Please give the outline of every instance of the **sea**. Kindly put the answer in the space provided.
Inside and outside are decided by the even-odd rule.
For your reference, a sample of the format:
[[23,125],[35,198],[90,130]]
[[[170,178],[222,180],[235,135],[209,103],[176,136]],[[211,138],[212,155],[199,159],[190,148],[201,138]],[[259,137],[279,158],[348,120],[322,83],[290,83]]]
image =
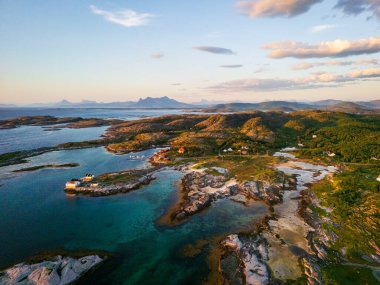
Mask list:
[[[225,235],[254,227],[268,212],[267,205],[257,202],[247,206],[227,199],[217,201],[207,210],[194,216],[188,221],[175,227],[163,226],[157,222],[177,198],[179,183],[184,174],[173,170],[164,170],[157,173],[157,179],[147,186],[129,193],[106,197],[91,197],[67,195],[63,190],[65,182],[72,178],[80,177],[87,173],[98,174],[129,169],[148,168],[147,158],[158,149],[152,149],[137,153],[122,155],[113,155],[101,147],[84,149],[54,151],[30,158],[28,162],[24,164],[0,167],[0,269],[26,260],[37,255],[59,251],[106,251],[110,257],[101,267],[84,280],[83,284],[202,284],[210,274],[208,263],[212,246],[207,246],[197,253],[190,256],[184,254],[184,249],[203,241],[213,241]],[[76,130],[61,129],[50,134],[39,127],[22,127],[11,130],[0,130],[1,152],[46,146],[72,141],[74,137],[79,140],[97,139],[106,128],[92,128]],[[28,115],[76,116],[102,118],[117,118],[129,120],[183,112],[176,110],[68,109],[9,109],[0,111],[2,119]],[[79,163],[79,167],[69,168],[43,169],[31,172],[14,173],[18,169],[37,165]]]

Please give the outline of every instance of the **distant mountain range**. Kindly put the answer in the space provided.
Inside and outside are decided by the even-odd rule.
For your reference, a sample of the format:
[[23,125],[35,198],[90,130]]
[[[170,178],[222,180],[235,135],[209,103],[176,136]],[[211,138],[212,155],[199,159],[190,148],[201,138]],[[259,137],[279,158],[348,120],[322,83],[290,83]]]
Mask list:
[[[72,102],[65,100],[59,102],[53,103],[36,103],[27,105],[19,106],[18,107],[28,107],[51,108],[158,108],[162,109],[169,108],[177,108],[179,109],[194,108],[197,106],[189,104],[180,102],[170,98],[166,96],[163,97],[157,98],[148,97],[143,99],[140,98],[137,102],[132,101],[116,102],[110,102],[108,103],[92,101],[85,100],[80,102]],[[0,105],[0,107],[17,107],[16,105]]]
[[379,113],[380,105],[380,100],[369,101],[363,102],[349,102],[337,100],[326,100],[322,101],[312,102],[307,103],[284,101],[270,101],[258,103],[237,103],[219,104],[205,109],[206,112],[237,112],[254,110],[265,111],[280,111],[289,112],[299,110],[325,110],[341,112],[352,113]]
[[[289,112],[299,110],[310,110],[314,109],[335,111],[339,111],[349,113],[380,113],[380,100],[366,101],[350,102],[332,99],[313,102],[276,101],[269,101],[257,103],[243,103],[239,102],[215,104],[218,102],[203,100],[197,103],[191,104],[183,103],[165,96],[157,98],[149,97],[143,99],[139,99],[137,102],[133,101],[115,102],[105,103],[93,101],[84,101],[77,103],[65,100],[55,103],[45,103],[25,105],[21,107],[57,108],[115,108],[168,109],[201,109],[206,112],[231,112],[252,111],[256,110],[263,111],[280,111]],[[0,108],[9,108],[18,106],[11,104],[0,104]]]

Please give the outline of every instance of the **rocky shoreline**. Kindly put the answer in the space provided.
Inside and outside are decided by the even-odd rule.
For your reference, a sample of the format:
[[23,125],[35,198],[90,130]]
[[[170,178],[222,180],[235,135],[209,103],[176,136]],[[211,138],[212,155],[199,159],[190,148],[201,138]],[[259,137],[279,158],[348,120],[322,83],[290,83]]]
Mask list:
[[329,240],[318,225],[318,221],[314,221],[312,217],[306,215],[305,199],[311,197],[304,195],[307,185],[320,181],[338,169],[333,167],[318,166],[298,161],[294,157],[290,161],[279,164],[276,168],[286,174],[295,176],[297,184],[294,190],[284,192],[282,203],[274,204],[274,211],[256,231],[248,234],[231,234],[221,241],[220,245],[224,252],[220,259],[220,272],[228,284],[275,284],[287,280],[298,280],[305,278],[304,282],[310,285],[324,284],[323,276],[320,269],[319,264],[324,262]]
[[42,284],[47,285],[60,285],[73,284],[90,271],[94,270],[98,266],[105,260],[105,257],[101,257],[98,255],[90,255],[78,258],[68,257],[63,257],[59,255],[54,258],[36,263],[19,263],[1,272],[0,273],[0,285],[17,284],[40,285]]

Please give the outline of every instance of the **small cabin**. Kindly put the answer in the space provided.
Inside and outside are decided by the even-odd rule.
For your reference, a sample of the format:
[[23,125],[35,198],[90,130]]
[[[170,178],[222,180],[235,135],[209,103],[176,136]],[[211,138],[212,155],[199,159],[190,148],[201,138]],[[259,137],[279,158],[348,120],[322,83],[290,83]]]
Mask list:
[[379,175],[376,180],[380,182],[380,175]]
[[314,139],[317,138],[317,135],[312,135],[313,140]]
[[94,175],[90,174],[86,174],[82,179],[83,182],[90,182],[94,179]]
[[184,147],[181,147],[177,150],[179,151],[177,152],[182,154],[186,152],[184,151],[186,151]]
[[328,151],[325,153],[330,157],[335,157],[336,155],[334,152]]
[[71,180],[67,182],[66,181],[65,188],[68,189],[76,189],[76,187],[80,186],[81,183],[80,182],[78,179],[73,179]]

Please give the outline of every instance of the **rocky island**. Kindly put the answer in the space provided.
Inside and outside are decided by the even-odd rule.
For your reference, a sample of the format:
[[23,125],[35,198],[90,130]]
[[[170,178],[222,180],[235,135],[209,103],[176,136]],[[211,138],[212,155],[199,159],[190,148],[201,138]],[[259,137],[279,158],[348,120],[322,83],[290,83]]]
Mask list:
[[27,116],[25,117],[20,117],[13,119],[4,120],[0,120],[0,129],[10,129],[15,128],[21,126],[48,126],[51,128],[83,128],[105,126],[123,122],[120,120],[110,119],[106,119],[90,118],[86,119],[79,117],[66,117],[60,118],[52,116]]
[[183,177],[181,183],[180,198],[166,215],[171,224],[176,224],[205,209],[210,206],[213,201],[228,198],[234,201],[245,204],[251,199],[266,202],[270,204],[279,203],[282,199],[282,195],[280,192],[283,188],[281,184],[272,185],[265,181],[248,181],[241,183],[230,177],[227,169],[215,167],[210,169],[200,169],[196,171],[191,171]]
[[19,263],[1,272],[0,273],[0,284],[22,284],[39,285],[43,284],[48,285],[64,285],[73,284],[76,282],[91,270],[95,269],[98,266],[105,260],[97,255],[90,255],[79,258],[57,256],[53,259],[31,264],[27,263]]
[[125,193],[138,189],[144,185],[148,184],[155,179],[154,173],[157,169],[153,167],[152,169],[134,170],[130,170],[103,174],[91,179],[82,178],[81,180],[75,180],[69,181],[66,185],[65,192],[69,194],[76,194],[94,196],[107,196],[116,194]]

